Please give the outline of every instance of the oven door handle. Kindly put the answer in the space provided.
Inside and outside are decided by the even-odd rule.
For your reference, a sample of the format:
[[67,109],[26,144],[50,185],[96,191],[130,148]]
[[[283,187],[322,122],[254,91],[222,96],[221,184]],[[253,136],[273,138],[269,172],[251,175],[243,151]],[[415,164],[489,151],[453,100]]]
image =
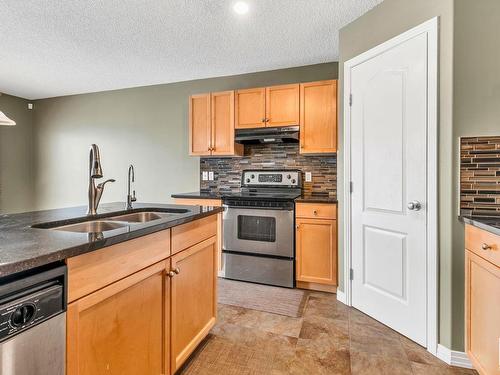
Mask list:
[[224,211],[228,211],[226,210],[230,208],[233,209],[238,209],[247,210],[245,209],[252,210],[257,210],[278,211],[294,211],[293,207],[265,207],[247,206],[243,206],[231,205],[223,204],[222,207]]

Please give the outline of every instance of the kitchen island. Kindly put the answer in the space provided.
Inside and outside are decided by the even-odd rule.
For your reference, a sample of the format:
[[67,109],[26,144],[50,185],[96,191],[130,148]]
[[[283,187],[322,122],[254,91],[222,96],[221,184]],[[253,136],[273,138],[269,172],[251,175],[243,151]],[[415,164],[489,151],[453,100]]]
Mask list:
[[102,205],[90,222],[83,207],[70,208],[0,216],[0,282],[51,264],[67,264],[66,373],[79,375],[103,373],[130,374],[168,374],[176,372],[207,334],[215,323],[216,315],[217,236],[217,218],[220,208],[210,207],[147,204],[135,206],[133,210],[124,210],[123,202]]

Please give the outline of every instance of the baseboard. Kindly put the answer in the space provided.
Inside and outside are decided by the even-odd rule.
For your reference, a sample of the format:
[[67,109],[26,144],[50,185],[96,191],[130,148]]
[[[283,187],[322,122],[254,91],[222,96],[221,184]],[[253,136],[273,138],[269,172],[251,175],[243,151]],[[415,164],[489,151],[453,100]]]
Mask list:
[[437,357],[448,364],[453,366],[472,369],[473,367],[471,362],[466,353],[458,351],[454,351],[438,343],[437,352]]
[[346,302],[346,296],[344,292],[338,289],[337,288],[337,293],[336,291],[337,296],[337,300],[342,303],[344,304],[348,304]]

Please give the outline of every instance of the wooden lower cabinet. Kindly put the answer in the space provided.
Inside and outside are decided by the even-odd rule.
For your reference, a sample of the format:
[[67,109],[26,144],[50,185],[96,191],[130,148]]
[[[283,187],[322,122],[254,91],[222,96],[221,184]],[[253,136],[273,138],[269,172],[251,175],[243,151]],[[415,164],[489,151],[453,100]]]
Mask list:
[[296,243],[297,260],[296,269],[296,277],[297,281],[330,285],[337,285],[336,242],[336,221],[319,219],[298,218],[296,221],[297,228]]
[[297,203],[296,208],[296,275],[297,287],[301,288],[325,291],[328,292],[336,292],[337,280],[337,234],[336,205],[330,204]]
[[168,356],[169,334],[168,316],[169,310],[169,283],[166,279],[166,261],[163,261],[114,283],[68,305],[67,314],[67,375],[91,375],[108,374],[112,375],[163,374],[169,373],[165,357]]
[[[174,373],[186,360],[208,333],[215,323],[216,316],[217,262],[217,223],[215,215],[203,218],[133,240],[109,247],[68,259],[69,295],[74,297],[67,309],[67,375],[169,375]],[[137,267],[132,267],[131,256],[136,258]],[[175,249],[175,254],[170,256],[170,248]],[[102,276],[103,283],[95,283]],[[158,256],[163,256],[163,260],[157,261]],[[129,252],[134,248],[139,253]],[[157,247],[163,251],[158,255]],[[152,246],[156,240],[158,246]]]
[[217,307],[216,293],[217,273],[217,251],[216,246],[217,240],[215,236],[174,255],[171,259],[171,267],[175,274],[171,279],[171,369],[173,374],[182,365],[215,324]]
[[[500,243],[499,237],[480,230],[488,238],[489,242],[483,242],[484,237],[478,242],[475,237],[471,237],[471,232],[475,232],[477,228],[469,227],[466,233],[466,249],[465,266],[466,282],[465,293],[466,351],[475,369],[482,375],[500,375],[500,360],[499,356],[500,348],[500,265],[490,262],[486,259],[497,255]],[[492,247],[486,250],[481,249],[482,243]]]

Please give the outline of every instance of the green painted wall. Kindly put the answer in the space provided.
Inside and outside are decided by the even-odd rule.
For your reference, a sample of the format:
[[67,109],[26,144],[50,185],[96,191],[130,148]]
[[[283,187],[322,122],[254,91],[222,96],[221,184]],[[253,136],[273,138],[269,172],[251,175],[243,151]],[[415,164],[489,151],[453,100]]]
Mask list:
[[464,225],[456,217],[459,207],[458,201],[459,171],[459,137],[466,136],[491,135],[500,135],[500,46],[499,42],[500,30],[500,0],[455,0],[454,55],[453,131],[453,192],[452,251],[452,304],[453,308],[452,333],[452,347],[460,349],[464,347],[464,337],[463,333],[464,321]]
[[33,160],[32,147],[32,117],[33,112],[27,109],[28,100],[3,94],[0,97],[0,110],[17,123],[17,126],[0,126],[0,213],[5,213],[29,211],[33,208],[33,195],[32,164]]
[[35,208],[40,209],[86,204],[87,198],[88,148],[93,142],[100,146],[104,178],[115,178],[117,182],[107,185],[102,201],[124,201],[126,196],[126,178],[128,165],[133,162],[136,172],[136,188],[138,200],[142,202],[169,202],[171,193],[197,190],[199,186],[199,157],[188,157],[188,96],[196,93],[338,78],[338,63],[328,63],[302,67],[209,79],[47,99],[35,101],[34,122],[34,174]]

